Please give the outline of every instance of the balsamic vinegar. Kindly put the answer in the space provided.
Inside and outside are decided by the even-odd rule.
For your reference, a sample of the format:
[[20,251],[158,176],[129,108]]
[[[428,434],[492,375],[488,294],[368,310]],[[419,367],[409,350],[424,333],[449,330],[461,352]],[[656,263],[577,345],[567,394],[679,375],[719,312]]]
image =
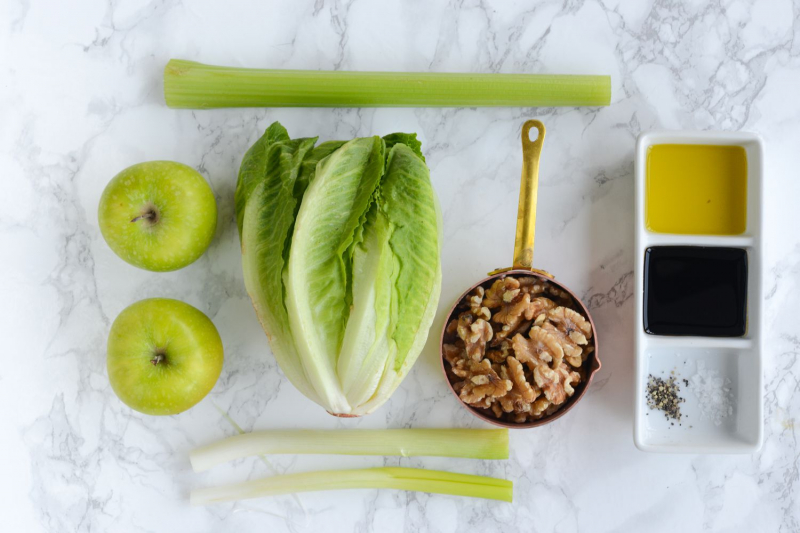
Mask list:
[[644,267],[644,329],[648,334],[665,335],[721,337],[740,337],[746,333],[747,295],[747,253],[745,249],[720,247],[674,246],[656,246],[645,250]]

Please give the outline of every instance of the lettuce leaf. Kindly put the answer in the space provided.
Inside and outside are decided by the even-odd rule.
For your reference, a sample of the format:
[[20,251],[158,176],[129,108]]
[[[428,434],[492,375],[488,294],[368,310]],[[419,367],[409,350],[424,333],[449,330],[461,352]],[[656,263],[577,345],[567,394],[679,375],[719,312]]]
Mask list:
[[[428,168],[414,150],[403,144],[396,144],[388,153],[386,168],[376,199],[375,233],[379,236],[375,249],[386,255],[376,277],[375,314],[388,319],[383,339],[378,337],[374,352],[385,356],[366,359],[373,365],[364,365],[360,376],[354,380],[355,388],[350,390],[354,414],[366,414],[378,407],[392,394],[415,362],[424,345],[437,308],[441,285],[440,249],[441,245],[441,217],[437,200],[430,181]],[[368,377],[377,373],[376,366],[382,362],[380,378],[373,386],[369,384]]]
[[[245,285],[250,295],[257,315],[271,343],[272,350],[281,369],[295,386],[314,401],[319,401],[314,390],[309,384],[295,349],[284,300],[283,274],[286,264],[286,252],[290,246],[295,217],[300,206],[300,201],[316,165],[310,166],[315,157],[328,155],[312,151],[316,139],[291,140],[273,135],[275,129],[271,126],[264,135],[245,156],[236,195],[237,204],[237,218],[241,220],[240,234]],[[245,202],[245,209],[238,208],[240,198]]]

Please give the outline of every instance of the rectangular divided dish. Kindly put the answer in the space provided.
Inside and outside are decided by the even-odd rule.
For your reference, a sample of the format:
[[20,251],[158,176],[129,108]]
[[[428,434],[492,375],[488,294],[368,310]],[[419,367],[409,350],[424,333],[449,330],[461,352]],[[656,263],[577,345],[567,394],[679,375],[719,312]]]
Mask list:
[[[751,453],[760,449],[763,432],[762,333],[762,223],[763,143],[756,134],[735,132],[654,131],[640,135],[635,152],[635,326],[635,389],[634,442],[642,451],[681,453]],[[746,320],[743,336],[707,336],[652,334],[645,331],[645,265],[648,249],[669,251],[660,255],[670,258],[675,247],[702,247],[712,254],[724,254],[723,248],[743,250],[746,255],[746,287],[743,306]],[[648,228],[648,152],[658,145],[699,145],[743,148],[746,156],[746,198],[744,231],[738,234],[666,233],[655,232]],[[650,375],[667,380],[673,376],[679,387],[681,420],[667,419],[664,412],[648,407],[647,390]],[[678,202],[685,196],[693,216],[707,202],[704,195],[697,204],[699,191],[681,190],[674,191],[669,201]],[[724,292],[735,287],[709,287],[709,297],[720,296],[720,302],[741,301]],[[720,399],[720,387],[701,387],[699,377],[712,376],[711,383],[723,383],[724,401]],[[684,188],[687,182],[685,174],[674,181]],[[686,284],[697,292],[697,279]],[[702,176],[699,167],[686,171]],[[669,171],[674,173],[681,165],[669,165]],[[720,317],[735,316],[736,312],[720,313]],[[676,217],[681,217],[681,205],[676,205]],[[714,215],[719,217],[719,205],[715,205]],[[668,301],[672,309],[677,308],[674,301]],[[721,311],[731,311],[728,303]],[[663,206],[664,195],[657,198]],[[730,205],[740,205],[734,199]],[[668,300],[669,292],[662,289]],[[659,190],[663,191],[663,177]],[[724,414],[718,415],[723,406]]]

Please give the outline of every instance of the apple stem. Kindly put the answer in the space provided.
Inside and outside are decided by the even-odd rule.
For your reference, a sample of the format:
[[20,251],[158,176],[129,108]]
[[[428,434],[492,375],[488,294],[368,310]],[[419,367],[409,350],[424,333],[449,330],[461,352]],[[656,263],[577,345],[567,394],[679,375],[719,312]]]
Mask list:
[[158,353],[149,361],[155,366],[156,366],[160,363],[165,360],[164,354],[160,353]]
[[141,220],[146,227],[151,227],[155,225],[159,222],[160,216],[159,210],[153,202],[149,202],[141,206],[140,215],[132,219],[131,222],[135,223]]
[[132,219],[131,222],[134,223],[140,220],[145,219],[143,220],[154,221],[156,218],[156,214],[155,212],[151,210],[143,214]]

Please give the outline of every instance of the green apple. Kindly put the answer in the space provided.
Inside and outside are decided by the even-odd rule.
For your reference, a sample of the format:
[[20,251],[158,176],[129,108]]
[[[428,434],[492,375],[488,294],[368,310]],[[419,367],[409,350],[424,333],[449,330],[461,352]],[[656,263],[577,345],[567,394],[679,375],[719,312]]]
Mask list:
[[99,225],[103,236],[112,250],[125,261],[135,266],[152,271],[170,271],[179,269],[195,261],[206,251],[214,235],[217,218],[216,202],[210,186],[197,171],[180,163],[168,161],[152,161],[137,164],[127,168],[115,176],[106,187],[102,195],[98,210]]
[[203,399],[214,386],[221,372],[223,361],[223,347],[217,329],[208,317],[196,308],[178,300],[159,298],[138,301],[122,311],[112,325],[107,344],[107,364],[110,383],[117,396],[132,409],[151,415],[171,415],[185,411]]

